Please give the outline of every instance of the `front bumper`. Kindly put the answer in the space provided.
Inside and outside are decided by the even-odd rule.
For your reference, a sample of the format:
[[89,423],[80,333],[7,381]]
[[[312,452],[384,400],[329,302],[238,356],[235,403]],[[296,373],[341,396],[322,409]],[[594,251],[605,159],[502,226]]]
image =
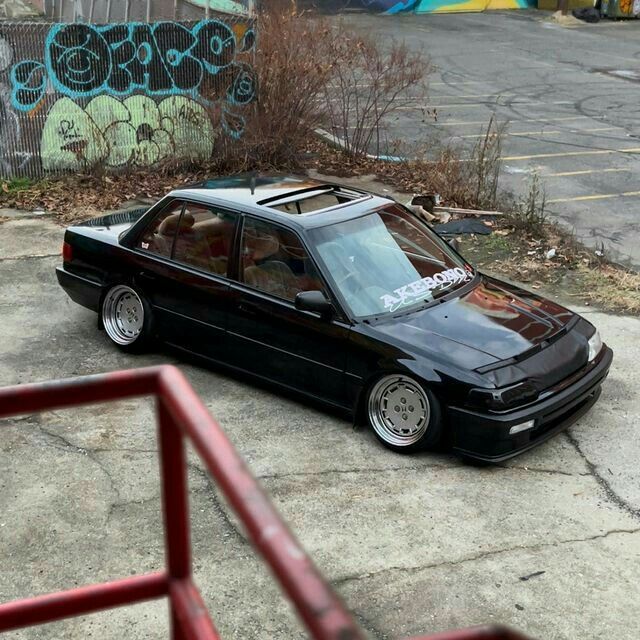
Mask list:
[[[608,374],[613,356],[612,350],[605,345],[592,364],[570,377],[569,382],[558,385],[559,389],[548,396],[524,408],[499,413],[481,412],[455,407],[449,407],[449,420],[453,435],[453,447],[455,451],[469,458],[487,462],[500,462],[520,454],[540,444],[571,425],[586,413],[596,403],[601,391],[601,385]],[[513,435],[509,434],[510,427],[535,419],[535,426],[531,429]]]

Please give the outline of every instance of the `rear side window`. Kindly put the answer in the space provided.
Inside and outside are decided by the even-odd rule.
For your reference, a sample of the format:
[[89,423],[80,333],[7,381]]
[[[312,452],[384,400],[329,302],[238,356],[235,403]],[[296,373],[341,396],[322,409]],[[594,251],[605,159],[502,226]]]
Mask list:
[[232,248],[236,219],[236,215],[208,205],[186,202],[179,226],[173,254],[173,260],[201,270],[223,276],[227,275],[228,263]]
[[136,246],[140,249],[168,258],[171,256],[172,249],[184,202],[180,201],[174,201],[160,212],[139,238]]

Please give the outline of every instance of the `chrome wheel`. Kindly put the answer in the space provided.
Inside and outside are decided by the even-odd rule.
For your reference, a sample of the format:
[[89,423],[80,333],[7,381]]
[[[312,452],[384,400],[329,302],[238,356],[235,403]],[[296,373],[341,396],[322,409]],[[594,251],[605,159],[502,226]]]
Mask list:
[[424,435],[428,427],[431,413],[428,399],[423,389],[411,378],[401,375],[389,375],[378,381],[369,394],[368,407],[368,414],[370,423],[377,434],[385,443],[399,447],[409,446],[418,442]]
[[112,288],[107,294],[103,303],[102,318],[104,327],[108,335],[117,345],[130,345],[139,337],[142,332],[144,324],[144,306],[138,294],[128,286],[119,285]]

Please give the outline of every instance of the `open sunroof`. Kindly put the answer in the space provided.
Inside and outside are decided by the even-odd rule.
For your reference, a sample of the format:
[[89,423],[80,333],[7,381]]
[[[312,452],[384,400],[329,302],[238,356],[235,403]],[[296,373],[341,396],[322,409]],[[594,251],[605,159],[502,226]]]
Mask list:
[[297,215],[304,215],[328,209],[354,201],[371,197],[364,192],[335,185],[327,185],[297,190],[285,195],[281,195],[260,201],[258,204],[286,213]]

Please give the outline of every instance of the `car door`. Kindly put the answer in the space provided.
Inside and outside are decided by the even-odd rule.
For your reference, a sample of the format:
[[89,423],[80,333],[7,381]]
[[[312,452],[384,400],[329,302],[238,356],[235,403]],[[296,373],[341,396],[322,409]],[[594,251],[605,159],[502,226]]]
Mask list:
[[231,284],[233,303],[229,311],[228,334],[233,361],[240,367],[276,382],[286,385],[340,406],[346,406],[344,383],[345,350],[351,326],[338,315],[330,319],[322,319],[318,314],[296,309],[294,302],[296,294],[301,291],[318,290],[326,291],[326,287],[301,239],[289,229],[267,221],[245,216],[240,240],[239,263],[236,277]]
[[138,276],[141,288],[153,307],[158,332],[165,341],[202,355],[222,360],[226,359],[225,343],[224,337],[230,298],[227,268],[233,248],[237,214],[204,203],[182,200],[170,203],[140,236],[135,247],[142,255]]

